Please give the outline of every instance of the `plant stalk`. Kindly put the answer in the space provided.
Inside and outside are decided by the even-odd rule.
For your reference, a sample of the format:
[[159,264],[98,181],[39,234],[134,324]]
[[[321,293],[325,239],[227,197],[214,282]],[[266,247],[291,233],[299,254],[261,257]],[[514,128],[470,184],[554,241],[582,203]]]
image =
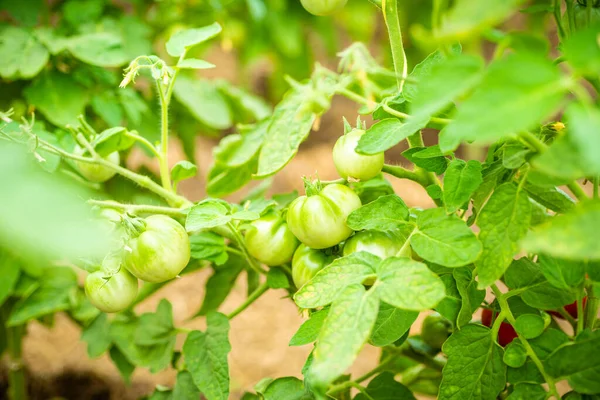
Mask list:
[[398,11],[398,0],[382,0],[382,9],[384,18],[388,32],[391,46],[392,57],[395,71],[397,78],[397,83],[399,92],[402,92],[405,79],[408,75],[407,60],[403,45],[399,14]]
[[226,316],[230,320],[239,314],[243,311],[255,301],[263,295],[269,288],[267,282],[265,282],[259,286],[241,305],[229,314]]
[[28,396],[26,380],[24,372],[24,367],[22,357],[22,342],[25,330],[25,326],[21,325],[20,326],[10,327],[6,327],[7,338],[9,386],[8,398],[12,400],[26,400]]

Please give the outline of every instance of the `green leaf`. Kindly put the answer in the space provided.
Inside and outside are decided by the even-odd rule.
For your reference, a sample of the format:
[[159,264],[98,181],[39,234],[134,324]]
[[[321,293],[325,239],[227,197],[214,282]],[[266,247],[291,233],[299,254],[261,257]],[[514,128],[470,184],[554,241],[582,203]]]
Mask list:
[[394,194],[383,196],[359,208],[351,213],[348,217],[346,222],[349,227],[354,230],[359,230],[372,229],[385,231],[396,229],[407,224],[409,213],[408,208],[402,199]]
[[337,259],[320,271],[294,295],[294,300],[299,307],[304,308],[315,308],[325,306],[331,303],[345,286],[362,283],[366,279],[375,275],[375,268],[380,261],[378,257],[366,252],[357,252],[345,257]]
[[61,73],[57,71],[49,71],[39,76],[31,85],[24,89],[24,95],[28,102],[36,107],[49,121],[58,126],[64,127],[68,124],[76,124],[76,117],[84,112],[85,107],[88,101],[88,92],[83,88],[69,75]]
[[575,301],[576,297],[574,292],[569,290],[560,289],[551,285],[546,279],[541,271],[540,265],[534,263],[525,257],[514,260],[504,275],[504,280],[507,286],[511,289],[526,289],[521,295],[524,302],[532,307],[547,310],[551,310],[560,308]]
[[100,0],[91,0],[84,2],[76,0],[69,0],[64,3],[62,10],[65,20],[70,24],[74,26],[78,26],[98,20],[102,14],[104,6],[104,2]]
[[71,268],[65,267],[54,267],[45,269],[41,279],[40,287],[29,296],[18,301],[13,308],[6,323],[9,326],[15,326],[23,324],[31,320],[50,314],[68,309],[70,305],[69,299],[71,294],[77,286],[77,278],[75,273]]
[[261,121],[268,125],[268,118],[272,112],[272,107],[262,98],[244,89],[238,87],[224,80],[218,80],[217,84],[219,91],[227,98],[238,121],[245,122]]
[[562,190],[554,186],[539,186],[526,182],[524,186],[525,190],[531,198],[545,207],[553,211],[560,213],[565,213],[570,210],[575,206],[574,200]]
[[246,265],[244,259],[236,255],[232,255],[222,266],[214,268],[214,272],[206,283],[206,289],[202,305],[200,309],[194,316],[206,315],[208,312],[217,310],[225,300],[233,288],[239,275]]
[[268,286],[272,289],[285,289],[290,287],[290,285],[287,276],[281,268],[271,268],[267,275],[267,282]]
[[438,144],[430,147],[412,147],[404,151],[402,154],[405,158],[414,164],[428,171],[438,174],[443,174],[448,165],[448,159],[440,152]]
[[0,306],[4,303],[7,298],[12,294],[21,273],[21,269],[18,262],[12,257],[0,250],[0,275],[2,278],[0,281]]
[[531,216],[531,207],[526,194],[511,183],[505,183],[497,188],[479,215],[477,221],[480,228],[479,238],[483,245],[483,251],[476,264],[479,281],[478,287],[482,289],[492,284],[501,277],[510,264],[514,255],[519,251],[519,242],[525,235],[529,227]]
[[208,400],[227,400],[229,395],[229,370],[227,360],[227,356],[231,349],[228,338],[229,322],[225,315],[215,312],[210,312],[207,316],[207,327],[206,332],[192,331],[188,336],[183,346],[183,354],[187,368],[192,375],[194,382],[198,388]]
[[297,153],[299,145],[306,139],[316,118],[316,114],[305,110],[303,106],[305,99],[304,93],[295,91],[287,94],[285,98],[276,106],[271,117],[262,148],[259,155],[258,168],[256,175],[257,178],[264,178],[274,174],[283,168],[294,156]]
[[127,129],[122,127],[114,127],[105,130],[101,133],[93,140],[92,145],[97,153],[102,156],[107,156],[116,151],[123,151],[129,149],[135,142],[136,140],[127,135]]
[[0,77],[7,79],[30,79],[36,76],[42,70],[49,60],[49,51],[25,30],[11,26],[5,26],[0,29],[0,59],[2,59],[0,66]]
[[462,329],[454,332],[443,345],[443,351],[448,357],[448,361],[443,370],[443,377],[439,392],[439,400],[477,398],[494,399],[504,388],[506,380],[506,367],[502,361],[504,349],[493,341],[491,330],[481,325],[468,324]]
[[169,342],[177,333],[174,327],[173,322],[172,305],[168,300],[162,299],[159,304],[155,313],[151,313],[151,312],[140,315],[139,322],[135,335],[135,343],[142,346],[149,346]]
[[178,61],[177,66],[178,68],[187,69],[211,69],[216,67],[215,65],[211,63],[204,60],[192,58],[188,58],[190,59],[185,59]]
[[597,238],[597,228],[600,224],[600,201],[588,201],[579,204],[570,212],[553,218],[547,223],[535,227],[523,241],[523,247],[528,251],[536,253],[541,252],[555,257],[576,260],[582,260],[589,259],[596,260],[600,259],[600,249]]
[[207,80],[193,79],[184,75],[180,75],[177,79],[174,85],[174,95],[177,100],[188,109],[192,116],[205,125],[211,128],[219,130],[226,129],[233,125],[233,117],[229,106],[226,100],[213,83]]
[[[472,96],[462,103],[452,122],[445,127],[440,134],[440,148],[444,151],[453,150],[462,141],[476,141],[481,144],[490,143],[530,128],[555,111],[560,104],[566,89],[558,69],[552,62],[544,58],[530,54],[512,54],[494,62],[489,68],[487,74]],[[492,8],[485,4],[484,8]]]
[[440,27],[434,31],[435,39],[440,42],[449,43],[472,39],[493,26],[500,23],[517,10],[517,6],[523,1],[519,0],[491,0],[483,3],[466,0],[457,0],[452,7],[442,17]]
[[417,217],[417,229],[410,238],[411,247],[419,256],[434,263],[449,267],[460,267],[471,263],[478,259],[482,248],[481,244],[473,232],[469,229],[464,221],[454,215],[447,215],[442,208],[423,210]]
[[386,180],[381,174],[367,181],[361,181],[353,184],[353,189],[360,198],[363,205],[370,203],[385,195],[394,194],[394,189],[388,180]]
[[395,118],[388,118],[380,121],[371,126],[361,138],[356,149],[357,152],[363,154],[376,154],[391,148],[426,126],[429,120],[429,116],[420,116],[418,117],[411,117],[407,118],[402,122]]
[[199,260],[206,260],[214,262],[217,265],[223,265],[228,259],[228,254],[226,250],[225,240],[224,237],[212,232],[202,232],[190,236],[191,258]]
[[186,160],[182,160],[175,164],[171,170],[171,179],[174,185],[181,181],[195,177],[198,169],[196,165]]
[[302,346],[313,342],[316,340],[324,322],[329,312],[329,308],[327,307],[315,312],[311,314],[309,319],[302,324],[298,330],[290,340],[289,346]]
[[95,32],[71,37],[66,43],[68,49],[75,58],[88,64],[100,67],[118,67],[125,64],[129,61],[129,56],[124,50],[121,37],[111,32]]
[[528,355],[526,350],[524,346],[522,345],[520,340],[514,340],[506,346],[505,351],[503,356],[503,360],[506,365],[513,368],[518,368],[523,366],[527,360]]
[[199,28],[181,30],[170,37],[166,44],[166,49],[168,54],[173,57],[179,57],[192,47],[208,40],[219,34],[222,30],[221,26],[216,22],[213,24]]
[[253,175],[256,170],[257,162],[255,158],[247,164],[237,167],[230,167],[216,163],[210,171],[208,176],[207,193],[212,196],[219,197],[225,196],[236,191],[245,185],[251,180]]
[[570,385],[576,390],[585,393],[600,393],[600,383],[597,378],[600,371],[600,359],[591,355],[599,354],[600,348],[600,331],[585,331],[578,336],[575,342],[566,344],[555,350],[547,359],[545,363],[546,372],[551,376],[555,378],[568,378]]
[[268,121],[263,121],[249,128],[241,130],[239,134],[235,134],[226,136],[222,139],[217,147],[213,151],[217,162],[224,164],[230,167],[234,167],[243,166],[253,159],[259,150],[262,144],[268,128]]
[[445,288],[443,283],[437,275],[430,271],[425,264],[406,258],[391,257],[383,261],[377,268],[377,280],[375,284],[375,288],[381,299],[387,303],[398,308],[406,310],[419,311],[430,309],[436,306],[445,297]]
[[375,291],[371,290],[367,292],[361,284],[353,284],[343,289],[333,303],[330,311],[319,334],[316,347],[313,353],[313,359],[306,379],[313,387],[324,388],[342,374],[350,367],[367,340],[377,316],[379,300]]
[[457,98],[465,93],[478,84],[481,79],[484,63],[481,57],[465,54],[444,59],[440,62],[432,65],[430,72],[425,79],[418,82],[416,94],[410,105],[411,114],[416,115],[434,115],[446,109]]
[[195,399],[200,398],[201,394],[198,390],[189,371],[185,370],[178,372],[175,385],[173,389],[172,396],[173,400],[180,399]]
[[187,231],[190,232],[217,227],[229,223],[231,220],[230,209],[226,206],[224,202],[219,200],[207,199],[193,206],[190,210],[187,216],[185,226]]
[[[447,57],[441,49],[438,49],[430,54],[421,62],[415,66],[409,75],[410,79],[406,81],[402,92],[402,98],[410,102],[414,101],[423,83],[424,82],[432,78],[433,70],[439,65],[444,63]],[[453,44],[447,49],[451,56],[457,56],[462,52],[462,48],[460,44]]]
[[529,383],[521,383],[513,386],[513,392],[505,399],[510,400],[545,400],[548,394],[544,388],[541,385]]
[[135,369],[135,365],[130,362],[121,351],[116,347],[114,346],[110,348],[109,355],[111,359],[117,368],[123,380],[127,384],[131,384],[131,375]]
[[[370,381],[366,388],[366,392],[372,399],[379,400],[415,400],[415,398],[411,391],[404,385],[394,379],[394,375],[390,372],[383,372]],[[369,400],[364,394],[360,393],[353,400]]]
[[571,103],[565,112],[569,130],[566,134],[570,136],[580,158],[580,162],[586,175],[596,175],[600,174],[600,160],[597,156],[600,151],[600,137],[596,134],[600,129],[600,112],[597,108],[576,103]]
[[524,314],[516,317],[516,323],[514,327],[517,332],[521,335],[527,339],[532,339],[541,335],[545,329],[545,325],[544,320],[541,316],[533,314]]
[[470,322],[474,312],[478,309],[485,297],[485,290],[477,290],[477,283],[470,268],[466,267],[464,268],[455,268],[452,272],[460,298],[460,310],[456,318],[456,325],[460,328]]
[[596,24],[587,28],[573,32],[561,44],[561,49],[564,56],[572,67],[578,72],[586,76],[597,78],[597,71],[600,70],[600,46],[597,41],[598,27]]
[[410,330],[410,328],[417,318],[419,314],[419,312],[403,310],[381,301],[375,323],[369,340],[371,344],[378,347],[382,347],[390,345],[399,339]]
[[505,168],[510,169],[516,169],[522,166],[527,160],[528,156],[531,152],[529,148],[517,142],[510,142],[505,144],[502,148],[502,163]]
[[483,181],[482,176],[482,167],[481,163],[475,160],[471,160],[467,162],[459,159],[454,159],[449,165],[444,176],[444,203],[447,213],[453,213],[465,206],[475,191]]
[[294,377],[285,377],[276,379],[269,383],[265,390],[262,393],[264,400],[279,400],[283,399],[288,400],[310,400],[314,397],[307,392],[302,381]]
[[99,116],[110,126],[115,126],[123,124],[124,114],[123,109],[118,98],[114,92],[106,91],[95,95],[91,99],[90,104],[94,112]]
[[96,358],[108,351],[112,342],[109,332],[110,332],[110,325],[106,313],[101,313],[89,326],[85,327],[82,331],[81,339],[88,343],[87,351],[89,358]]
[[569,290],[577,288],[582,284],[585,278],[586,266],[583,262],[572,261],[555,258],[542,254],[540,254],[538,259],[540,270],[549,283],[555,287]]
[[256,220],[260,218],[260,214],[256,212],[247,210],[242,210],[244,211],[239,211],[232,214],[231,217],[232,220],[249,221],[251,221]]

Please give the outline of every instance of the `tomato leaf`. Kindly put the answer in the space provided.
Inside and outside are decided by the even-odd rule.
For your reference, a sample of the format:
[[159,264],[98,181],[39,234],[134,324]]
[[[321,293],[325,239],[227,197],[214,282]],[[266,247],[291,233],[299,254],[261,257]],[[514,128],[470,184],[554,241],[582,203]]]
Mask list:
[[369,341],[375,346],[382,347],[390,345],[399,339],[410,330],[410,328],[417,318],[420,313],[413,311],[409,311],[400,309],[384,302],[381,302],[379,308],[376,320]]
[[193,79],[183,75],[178,77],[174,85],[174,95],[177,100],[187,108],[191,115],[203,124],[214,129],[220,130],[230,128],[233,124],[233,118],[230,107],[223,95],[219,91],[213,82],[205,80]]
[[193,399],[200,398],[201,394],[198,390],[193,380],[193,378],[190,372],[186,370],[178,372],[175,385],[173,389],[172,396],[172,400],[179,399]]
[[549,283],[556,287],[569,290],[578,288],[583,282],[585,278],[586,264],[580,261],[570,261],[568,260],[555,258],[541,253],[538,258],[539,267],[542,273]]
[[554,186],[540,186],[527,182],[526,181],[524,188],[527,192],[530,198],[531,198],[545,207],[553,211],[560,213],[564,213],[572,209],[575,205],[574,200],[562,190]]
[[129,55],[124,51],[122,40],[120,36],[110,32],[95,32],[71,37],[66,42],[66,46],[73,56],[79,60],[92,65],[100,67],[118,67],[125,64],[129,61]]
[[215,65],[211,63],[204,60],[192,58],[191,58],[180,60],[177,64],[178,69],[179,68],[188,69],[211,69],[216,67]]
[[444,176],[444,203],[447,213],[453,213],[465,206],[468,202],[475,191],[483,181],[482,176],[482,167],[481,163],[475,160],[471,160],[467,162],[459,159],[454,159],[449,165]]
[[0,30],[0,57],[3,61],[0,65],[0,77],[8,79],[30,79],[36,76],[42,70],[49,60],[49,53],[47,49],[25,30],[17,27],[9,26],[3,26]]
[[307,375],[307,380],[311,386],[322,390],[330,383],[345,372],[355,359],[367,340],[377,316],[379,300],[375,290],[366,291],[362,284],[352,284],[341,291],[333,303],[317,339],[317,345],[313,354],[313,359]]
[[198,203],[191,208],[187,216],[185,226],[187,231],[190,232],[211,228],[224,225],[231,221],[230,209],[227,204],[227,203],[220,200],[208,199]]
[[214,272],[205,284],[206,289],[201,308],[193,316],[207,315],[211,311],[217,311],[220,306],[225,300],[233,288],[239,275],[245,266],[245,260],[236,255],[232,255],[221,267],[214,267]]
[[[383,372],[370,381],[366,388],[366,392],[372,399],[383,400],[415,400],[415,398],[411,391],[404,385],[394,379],[394,374],[390,372]],[[360,393],[353,400],[369,400],[364,394]]]
[[107,156],[111,153],[117,151],[123,151],[129,149],[135,142],[136,140],[127,135],[127,129],[122,127],[114,127],[103,131],[93,140],[92,145],[97,153],[102,156]]
[[181,181],[187,179],[192,178],[196,176],[198,170],[196,165],[186,160],[182,160],[175,164],[171,170],[171,179],[174,185]]
[[135,343],[144,346],[151,346],[157,344],[168,342],[177,333],[174,327],[173,322],[172,306],[170,302],[165,299],[162,299],[159,304],[155,313],[150,312],[140,315],[138,325],[135,334]]
[[302,324],[298,330],[290,340],[289,346],[302,346],[313,342],[316,340],[324,322],[329,312],[329,306],[311,314],[309,319]]
[[269,383],[267,387],[261,393],[264,399],[265,400],[277,400],[281,399],[292,400],[309,400],[313,399],[313,396],[309,394],[306,390],[303,382],[297,378],[293,377],[285,377],[276,379]]
[[170,37],[166,44],[166,49],[168,54],[173,57],[179,57],[192,47],[208,40],[216,36],[222,31],[222,27],[216,22],[213,24],[199,28],[181,30]]
[[523,399],[532,400],[542,400],[546,399],[548,394],[546,390],[540,385],[531,383],[520,383],[513,386],[513,390],[511,394],[505,399],[510,400],[519,400]]
[[223,265],[228,259],[228,254],[226,250],[225,240],[224,237],[212,232],[202,232],[190,236],[191,255],[192,259],[203,260],[213,261],[216,265]]
[[557,309],[573,302],[577,299],[574,291],[552,286],[546,279],[542,273],[540,265],[532,262],[529,258],[524,257],[513,261],[504,274],[504,280],[507,286],[512,289],[525,289],[521,296],[524,302],[532,307],[548,310]]
[[577,205],[573,210],[565,214],[553,218],[547,223],[538,226],[523,240],[523,246],[529,251],[537,253],[542,252],[556,257],[574,260],[582,260],[589,259],[596,260],[600,259],[600,250],[597,239],[597,228],[600,223],[600,201],[589,201]]
[[414,164],[428,171],[434,172],[437,174],[441,174],[445,172],[448,165],[448,160],[441,152],[438,145],[428,147],[412,147],[404,151],[402,154],[405,158]]
[[0,281],[0,307],[4,302],[13,292],[13,290],[17,283],[21,274],[21,268],[15,259],[4,252],[0,250],[0,275],[2,278]]
[[[491,65],[481,83],[471,97],[464,101],[451,122],[440,132],[440,147],[444,152],[455,149],[460,142],[474,140],[482,144],[489,143],[513,135],[517,132],[530,128],[555,111],[561,102],[567,88],[561,79],[560,71],[547,59],[529,54],[512,54],[504,58],[497,60]],[[525,75],[529,79],[522,79]]]
[[371,126],[361,138],[355,150],[361,154],[375,154],[389,149],[399,143],[426,126],[429,121],[429,116],[408,117],[402,122],[395,118],[388,118],[380,121]]
[[206,332],[192,331],[188,336],[183,346],[183,354],[187,368],[190,372],[197,387],[208,400],[227,400],[229,395],[229,368],[227,362],[227,356],[231,349],[228,337],[229,329],[229,321],[224,315],[216,312],[209,312],[207,316],[207,327]]
[[444,285],[438,276],[429,270],[425,264],[406,258],[391,257],[383,261],[377,268],[377,279],[375,286],[377,292],[382,300],[391,305],[404,310],[421,311],[435,307],[445,297],[445,290]]
[[398,196],[393,194],[381,196],[381,197],[359,208],[351,213],[348,217],[346,223],[351,229],[356,230],[372,229],[386,231],[395,229],[408,224],[408,220],[409,212],[408,208],[402,199]]
[[110,335],[110,325],[106,313],[100,313],[93,322],[82,330],[81,339],[88,343],[87,353],[90,358],[96,358],[108,351],[112,343]]
[[479,215],[477,221],[480,228],[479,238],[483,245],[483,251],[476,264],[479,281],[478,287],[482,289],[490,285],[500,278],[519,249],[519,242],[526,234],[530,224],[531,216],[531,205],[525,192],[518,189],[513,183],[506,183],[498,186]]
[[350,285],[362,283],[367,278],[375,274],[375,266],[381,262],[379,258],[369,253],[363,252],[357,252],[345,257],[337,259],[320,271],[294,295],[294,300],[299,307],[306,308],[315,308],[327,305],[331,303],[343,288]]
[[504,388],[506,380],[506,367],[502,361],[504,350],[493,339],[490,329],[480,325],[468,324],[460,330],[454,332],[443,345],[443,352],[448,355],[448,361],[443,370],[443,377],[439,392],[439,400],[463,399],[473,397],[490,398],[495,398]]
[[477,260],[483,247],[473,232],[469,229],[464,221],[454,215],[447,215],[442,208],[423,210],[417,217],[417,229],[410,237],[411,247],[418,255],[427,260],[448,267],[460,267],[471,263]]

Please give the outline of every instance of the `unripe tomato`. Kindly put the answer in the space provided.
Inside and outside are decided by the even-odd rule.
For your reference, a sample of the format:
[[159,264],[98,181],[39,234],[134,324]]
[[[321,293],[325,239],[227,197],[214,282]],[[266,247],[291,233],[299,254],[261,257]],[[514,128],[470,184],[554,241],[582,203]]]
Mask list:
[[86,294],[90,302],[101,311],[108,313],[112,313],[121,311],[127,308],[136,298],[138,291],[138,280],[129,272],[125,268],[121,268],[114,275],[110,276],[104,271],[97,271],[90,274],[86,277],[84,286]]
[[434,312],[425,318],[422,325],[421,338],[426,344],[436,349],[441,349],[443,344],[452,332],[452,323],[438,313]]
[[[504,347],[513,341],[518,336],[515,330],[511,324],[503,321],[501,324],[498,334],[498,343]],[[482,323],[484,326],[491,327],[493,323],[492,317],[493,311],[490,309],[482,309]]]
[[307,196],[301,196],[290,204],[287,216],[288,225],[293,233],[301,242],[314,249],[322,249],[334,246],[349,237],[353,232],[346,224],[346,219],[350,213],[361,206],[360,198],[349,187],[339,184],[330,184],[317,193]]
[[[92,182],[102,183],[112,178],[116,173],[115,171],[102,165],[88,163],[80,161],[76,161],[75,163],[80,174],[88,180]],[[103,158],[114,164],[120,164],[120,157],[118,152],[114,152]],[[76,145],[74,152],[74,154],[82,156],[86,154],[86,150]]]
[[[565,311],[567,311],[574,319],[578,319],[577,301],[574,302],[568,305],[564,306]],[[564,319],[564,317],[557,311],[547,311],[548,313],[553,315],[557,317],[557,318]],[[583,298],[583,306],[585,309],[587,301],[587,296]]]
[[292,276],[294,283],[297,288],[300,288],[309,281],[321,270],[332,262],[335,257],[327,254],[320,250],[310,248],[302,243],[297,249],[294,254],[292,262]]
[[261,262],[269,266],[278,266],[290,262],[299,243],[299,242],[288,227],[286,221],[279,215],[275,213],[270,213],[252,222],[250,228],[246,233],[245,239],[248,252],[255,258]]
[[403,245],[402,239],[392,232],[385,232],[366,230],[368,231],[362,231],[355,234],[345,242],[342,255],[347,256],[355,252],[361,251],[365,251],[375,255],[383,259],[394,256],[400,251]]
[[126,244],[131,250],[126,252],[125,261],[126,268],[136,277],[148,282],[159,283],[175,278],[186,266],[190,259],[190,242],[186,231],[178,222],[171,218],[163,215],[153,215],[144,219],[145,225],[145,231],[138,236],[130,239]]
[[335,144],[333,151],[333,158],[336,169],[341,177],[348,180],[353,179],[364,181],[371,179],[378,175],[382,170],[384,163],[384,154],[383,152],[372,155],[364,155],[358,154],[355,150],[361,137],[365,134],[365,130],[355,129],[350,132],[340,137]]
[[301,3],[306,10],[310,13],[317,16],[328,16],[333,14],[341,10],[346,4],[348,0],[301,0]]

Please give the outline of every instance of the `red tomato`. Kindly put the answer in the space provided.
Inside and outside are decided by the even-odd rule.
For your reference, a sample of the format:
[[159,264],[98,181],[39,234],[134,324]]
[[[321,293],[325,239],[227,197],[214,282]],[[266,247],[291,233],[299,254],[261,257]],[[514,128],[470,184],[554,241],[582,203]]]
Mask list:
[[[577,301],[576,301],[571,304],[564,306],[565,311],[566,311],[575,319],[579,318],[578,317],[577,305]],[[555,311],[546,311],[549,313],[557,317],[557,318],[564,319],[564,318],[559,312]],[[583,306],[585,309],[587,301],[587,296],[583,298]]]
[[[498,343],[504,347],[513,341],[517,337],[517,333],[510,323],[506,322],[502,322],[498,334]],[[493,323],[493,311],[490,309],[483,309],[482,314],[481,321],[484,326],[491,327]]]

